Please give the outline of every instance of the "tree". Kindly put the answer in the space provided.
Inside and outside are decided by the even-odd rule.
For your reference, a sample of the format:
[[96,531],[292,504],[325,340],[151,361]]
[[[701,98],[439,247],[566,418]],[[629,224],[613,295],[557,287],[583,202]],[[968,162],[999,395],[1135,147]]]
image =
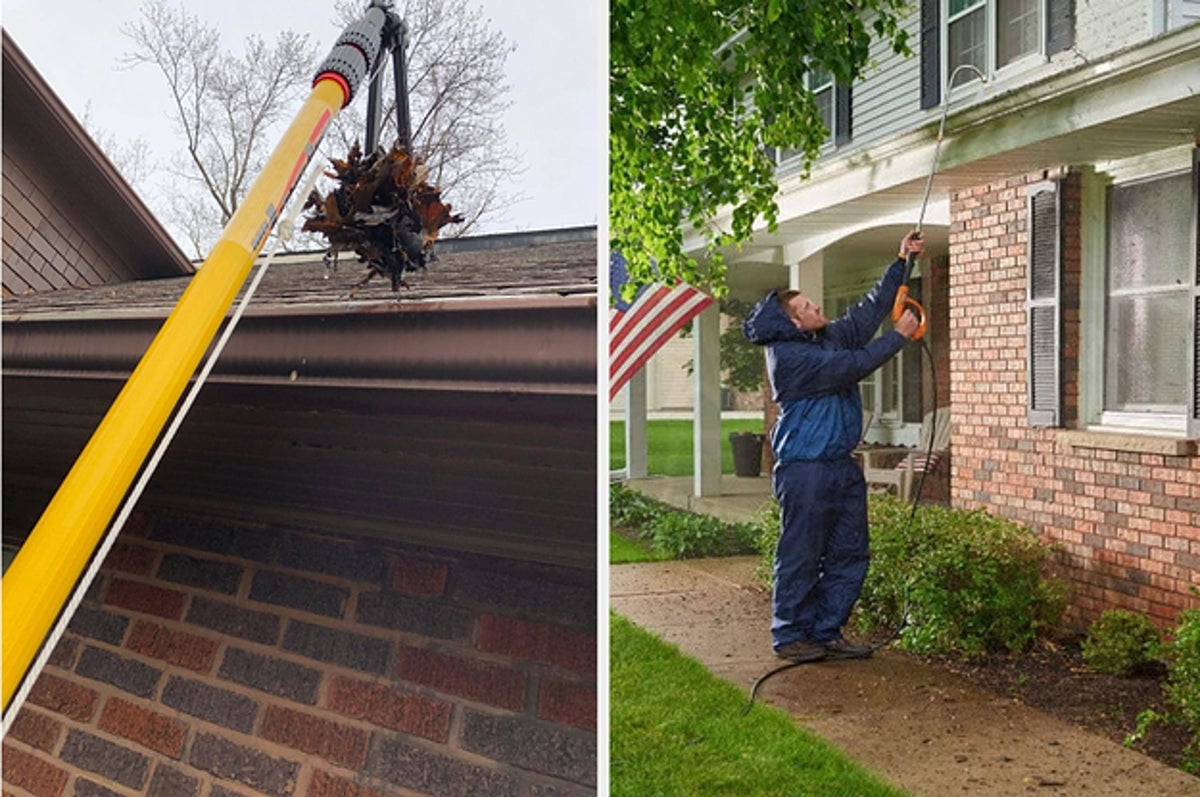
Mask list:
[[[800,150],[805,174],[827,135],[804,77],[810,70],[824,71],[846,85],[859,76],[867,64],[872,33],[889,41],[897,52],[907,53],[906,34],[898,25],[908,0],[687,0],[653,3],[640,0],[612,0],[610,15],[610,245],[627,259],[631,290],[658,279],[680,279],[725,293],[723,249],[747,241],[760,217],[774,230],[777,215],[775,165],[765,148]],[[693,230],[704,240],[704,265],[683,253],[684,232]],[[719,229],[712,220],[728,209],[729,225]]]
[[[162,74],[171,95],[172,110],[186,154],[166,170],[175,182],[163,194],[170,197],[162,213],[201,256],[206,252],[237,208],[310,86],[322,52],[304,35],[285,30],[269,43],[257,36],[248,37],[241,55],[225,50],[216,28],[166,0],[145,0],[135,21],[121,27],[134,47],[121,61],[126,67],[153,66]],[[512,46],[463,0],[407,0],[396,7],[409,28],[408,70],[416,148],[430,166],[429,182],[440,185],[446,198],[469,220],[454,232],[460,233],[483,216],[502,210],[505,180],[518,169],[519,159],[506,143],[500,118],[507,107],[503,65]],[[344,158],[352,141],[363,139],[365,98],[365,85],[352,106],[338,116],[339,124],[328,132],[320,156]],[[340,3],[341,24],[362,15],[366,1]]]
[[[483,217],[500,213],[518,198],[505,188],[508,179],[520,170],[520,156],[508,141],[501,120],[510,105],[504,67],[508,56],[516,48],[499,31],[491,29],[481,10],[464,0],[400,0],[394,8],[407,27],[405,56],[414,151],[424,158],[430,169],[429,182],[442,188],[442,194],[466,220],[452,229],[452,235],[463,235]],[[365,97],[337,118],[328,138],[344,152],[365,134]],[[391,64],[385,64],[381,98],[383,130],[379,140],[385,145],[396,137],[394,98]],[[342,25],[362,14],[362,2],[340,0],[335,7]]]
[[170,165],[167,172],[192,190],[172,190],[168,213],[201,256],[232,216],[272,150],[276,126],[309,90],[317,50],[305,35],[283,30],[270,45],[258,36],[247,37],[241,56],[222,50],[219,32],[182,8],[168,6],[165,0],[148,0],[140,8],[140,19],[122,26],[122,32],[132,40],[136,48],[121,60],[128,68],[147,63],[158,68],[167,83],[186,152],[186,164]]

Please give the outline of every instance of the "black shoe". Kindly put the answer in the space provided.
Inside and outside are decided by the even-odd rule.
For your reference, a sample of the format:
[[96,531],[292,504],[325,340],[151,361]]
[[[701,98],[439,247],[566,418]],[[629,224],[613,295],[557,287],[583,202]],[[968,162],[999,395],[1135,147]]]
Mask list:
[[795,662],[809,662],[822,660],[828,655],[826,646],[804,640],[798,640],[781,646],[774,651],[777,657]]
[[858,659],[869,658],[875,650],[871,646],[852,643],[840,637],[824,644],[824,649],[828,658],[833,659]]

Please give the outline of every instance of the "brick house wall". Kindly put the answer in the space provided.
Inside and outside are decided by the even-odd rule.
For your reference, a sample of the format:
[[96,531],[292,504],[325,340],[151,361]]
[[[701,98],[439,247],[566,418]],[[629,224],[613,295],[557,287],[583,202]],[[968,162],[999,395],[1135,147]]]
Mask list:
[[1064,426],[1078,427],[1080,326],[1080,188],[1078,175],[1061,170],[1018,176],[951,194],[950,270],[950,384],[953,454],[950,498],[957,507],[984,508],[1025,524],[1056,545],[1060,574],[1073,590],[1067,620],[1082,627],[1107,608],[1122,608],[1146,614],[1161,625],[1170,625],[1180,610],[1196,603],[1189,590],[1200,578],[1200,458],[1074,446],[1060,440],[1060,429],[1030,427],[1027,422],[1026,227],[1026,186],[1047,179],[1061,179],[1063,216],[1063,368]]
[[5,797],[152,795],[160,797],[364,797],[477,794],[549,797],[596,794],[596,573],[475,555],[321,537],[303,531],[241,526],[207,518],[144,515],[123,533],[3,743],[3,776]]

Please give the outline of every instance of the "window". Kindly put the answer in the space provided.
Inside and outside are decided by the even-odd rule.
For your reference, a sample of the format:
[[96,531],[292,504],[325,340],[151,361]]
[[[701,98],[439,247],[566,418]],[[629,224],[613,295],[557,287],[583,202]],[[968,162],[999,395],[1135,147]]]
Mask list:
[[1189,347],[1180,345],[1180,331],[1192,328],[1190,252],[1192,230],[1191,173],[1182,173],[1111,186],[1107,198],[1107,274],[1103,410],[1106,423],[1120,423],[1130,415],[1155,416],[1185,414],[1188,400]]
[[972,64],[986,74],[1005,67],[1026,56],[1039,53],[1042,29],[1041,0],[947,0],[947,76],[960,64]]
[[[921,108],[932,108],[940,103],[944,79],[960,65],[971,64],[989,76],[1032,56],[1051,55],[1071,47],[1074,42],[1074,0],[920,0],[921,15],[919,41],[921,64]],[[972,82],[960,76],[955,85]]]
[[[827,131],[823,145],[827,146],[831,143],[840,146],[849,142],[851,138],[851,93],[849,87],[838,85],[831,74],[820,70],[812,70],[806,74],[806,86],[813,95],[819,116]],[[786,149],[776,152],[776,163],[783,164],[792,160],[802,153],[797,149]]]

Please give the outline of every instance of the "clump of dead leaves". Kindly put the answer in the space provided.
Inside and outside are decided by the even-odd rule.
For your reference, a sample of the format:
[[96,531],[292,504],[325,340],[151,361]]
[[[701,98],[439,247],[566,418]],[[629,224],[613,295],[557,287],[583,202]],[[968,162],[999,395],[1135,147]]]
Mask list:
[[382,148],[364,157],[356,141],[345,160],[331,159],[333,171],[325,173],[338,183],[325,197],[314,189],[303,208],[312,211],[305,219],[303,230],[322,234],[330,245],[325,256],[327,267],[336,268],[338,252],[353,251],[369,270],[355,290],[376,275],[389,278],[394,293],[405,283],[404,273],[423,268],[433,256],[433,245],[444,225],[463,222],[463,216],[452,214],[450,205],[441,201],[440,189],[425,182],[428,170],[421,160],[398,145],[386,152]]

